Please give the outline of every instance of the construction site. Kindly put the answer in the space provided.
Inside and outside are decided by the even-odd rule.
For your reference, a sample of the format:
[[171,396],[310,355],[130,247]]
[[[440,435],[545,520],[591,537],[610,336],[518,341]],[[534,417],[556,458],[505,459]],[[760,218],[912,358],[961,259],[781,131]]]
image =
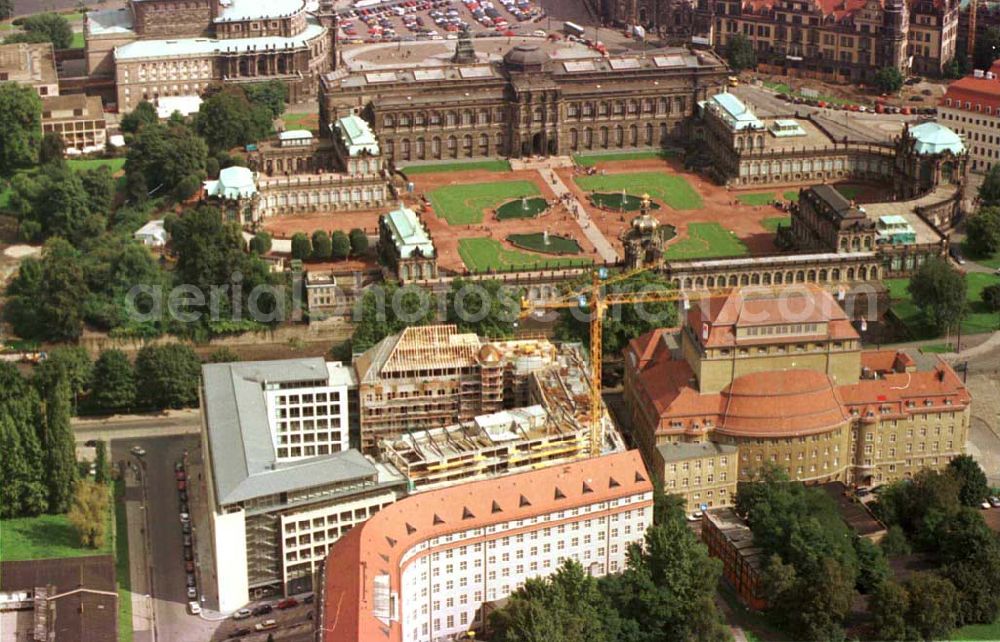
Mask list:
[[[410,480],[411,490],[426,490],[498,475],[521,472],[590,456],[590,397],[589,366],[578,344],[565,343],[557,346],[544,339],[483,342],[480,353],[490,364],[500,364],[504,386],[504,410],[481,415],[440,428],[408,432],[393,438],[381,439],[379,446],[380,454]],[[602,410],[602,454],[624,450],[624,444],[607,412]]]

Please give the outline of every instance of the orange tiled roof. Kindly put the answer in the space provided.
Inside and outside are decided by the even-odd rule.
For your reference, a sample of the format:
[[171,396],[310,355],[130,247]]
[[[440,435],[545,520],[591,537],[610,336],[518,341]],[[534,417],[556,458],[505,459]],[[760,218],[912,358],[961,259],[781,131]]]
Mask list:
[[849,417],[832,381],[827,374],[818,371],[797,369],[793,370],[761,372],[738,377],[719,394],[724,402],[717,430],[721,433],[737,436],[796,436],[828,431],[847,422]]
[[402,633],[398,620],[385,624],[373,615],[373,580],[376,575],[389,574],[392,590],[400,590],[401,557],[419,543],[447,534],[530,517],[651,491],[652,487],[639,452],[633,450],[512,475],[454,486],[412,495],[387,507],[337,541],[328,553],[324,574],[322,626],[324,642],[373,641],[400,641]]
[[[939,106],[960,109],[975,112],[985,113],[988,107],[993,115],[997,115],[1000,108],[1000,78],[977,78],[973,76],[967,76],[949,84],[945,94],[940,100]],[[994,65],[996,69],[993,73],[1000,73],[1000,66]],[[969,108],[964,107],[966,102],[970,103]]]

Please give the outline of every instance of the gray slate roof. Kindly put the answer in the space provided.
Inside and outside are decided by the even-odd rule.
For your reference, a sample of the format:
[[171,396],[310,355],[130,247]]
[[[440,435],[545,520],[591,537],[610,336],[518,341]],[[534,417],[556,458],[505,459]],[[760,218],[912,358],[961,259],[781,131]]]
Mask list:
[[214,483],[218,504],[228,504],[267,495],[376,475],[376,468],[356,449],[292,462],[278,463],[267,418],[267,411],[264,399],[264,384],[310,380],[329,380],[326,362],[319,357],[313,358],[203,365],[204,406]]
[[739,450],[736,446],[707,441],[699,443],[660,444],[657,447],[665,463],[726,454],[735,454]]

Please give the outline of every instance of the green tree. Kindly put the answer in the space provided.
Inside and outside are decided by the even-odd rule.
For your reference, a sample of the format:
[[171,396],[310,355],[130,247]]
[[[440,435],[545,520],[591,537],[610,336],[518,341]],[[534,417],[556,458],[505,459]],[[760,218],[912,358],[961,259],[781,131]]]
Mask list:
[[29,339],[60,341],[74,340],[81,335],[83,324],[83,309],[80,294],[80,284],[84,279],[79,253],[66,241],[60,238],[53,238],[46,243],[40,259],[29,258],[22,261],[17,274],[7,289],[8,302],[4,310],[5,316],[19,336]]
[[70,422],[71,395],[69,382],[64,377],[49,392],[45,399],[45,412],[41,442],[45,458],[45,473],[48,484],[48,510],[53,513],[65,513],[69,508],[72,500],[77,473],[75,454],[75,441]]
[[13,14],[14,10],[14,4],[13,0],[0,0],[0,18],[5,20],[11,18]]
[[366,290],[355,310],[355,326],[351,341],[352,352],[360,353],[370,348],[388,336],[401,332],[405,327],[415,325],[426,325],[436,321],[437,299],[430,291],[411,285],[402,287],[387,282],[383,287]]
[[196,406],[198,399],[198,390],[201,368],[201,363],[195,352],[188,345],[173,343],[162,345],[148,345],[142,348],[137,355],[135,366],[137,384],[140,400],[149,407],[162,408],[180,408]]
[[738,73],[746,69],[754,68],[757,64],[756,57],[752,42],[745,36],[741,34],[735,34],[730,37],[726,45],[725,54],[726,59],[733,70]]
[[278,117],[284,112],[288,98],[288,87],[285,82],[278,80],[272,80],[264,82],[247,84],[242,86],[247,99],[255,106],[265,108],[271,119]]
[[0,517],[5,518],[36,515],[47,510],[48,494],[46,483],[44,458],[38,432],[42,424],[41,405],[36,389],[23,378],[13,364],[0,361],[0,441],[3,445],[3,455],[0,459]]
[[91,215],[112,212],[116,190],[116,183],[111,170],[108,166],[101,166],[96,168],[78,172],[84,190],[88,199],[88,211]]
[[933,256],[923,263],[911,277],[907,290],[916,306],[920,309],[929,324],[936,330],[940,332],[956,327],[966,312],[967,283],[964,274],[950,265],[946,260]]
[[208,145],[211,150],[224,150],[253,143],[267,136],[271,130],[271,119],[270,108],[266,106],[255,106],[249,101],[240,87],[230,87],[213,94],[203,101],[194,120],[195,129]]
[[240,356],[233,350],[227,347],[220,347],[212,352],[209,356],[207,360],[208,363],[232,363],[241,361]]
[[482,336],[501,338],[513,336],[520,309],[521,289],[505,286],[502,282],[495,280],[469,281],[455,279],[447,296],[447,322],[456,324],[462,332],[473,332]]
[[942,573],[954,584],[957,593],[959,605],[959,625],[994,623],[1000,613],[1000,594],[996,589],[1000,582],[1000,546],[995,539],[986,548],[972,552],[967,559],[946,566]]
[[364,231],[358,228],[355,228],[350,231],[349,236],[352,256],[361,256],[368,252],[369,246],[368,238]]
[[891,577],[892,572],[884,551],[866,538],[859,537],[854,540],[854,545],[858,561],[857,589],[863,594],[871,594],[881,584]]
[[980,186],[977,194],[981,204],[984,207],[993,207],[1000,206],[1000,164],[993,164],[993,166],[989,169]]
[[966,232],[967,236],[966,245],[971,255],[980,258],[988,258],[1000,251],[1000,206],[981,207],[974,215],[969,218],[966,224]]
[[28,240],[40,240],[53,236],[61,236],[76,245],[81,245],[101,234],[107,224],[102,214],[106,209],[92,209],[93,202],[81,174],[62,164],[46,164],[36,175],[20,174],[12,182],[11,208],[18,214],[21,235]]
[[908,640],[913,639],[907,619],[907,612],[909,608],[909,594],[903,586],[893,580],[881,584],[872,595],[869,605],[869,611],[872,616],[875,639],[882,640]]
[[84,479],[76,482],[71,504],[68,514],[68,520],[76,532],[82,546],[95,549],[103,548],[107,534],[107,514],[109,507],[109,494],[106,486]]
[[93,374],[93,364],[86,349],[80,346],[59,346],[48,352],[46,360],[41,362],[36,369],[33,381],[43,397],[47,397],[48,393],[62,380],[68,381],[71,397],[74,401],[74,409],[78,399],[87,393]]
[[[656,328],[675,326],[677,318],[677,305],[673,302],[659,302],[610,306],[605,313],[602,335],[603,352],[608,355],[618,355],[630,340]],[[577,341],[589,346],[589,310],[584,308],[572,308],[561,311],[555,330],[555,338],[566,341]],[[673,287],[668,279],[649,271],[637,274],[627,279],[608,286],[608,291],[616,293],[640,293],[644,291],[666,291]],[[589,280],[589,276],[570,286],[570,291],[575,291]]]
[[975,69],[989,69],[994,61],[1000,56],[1000,28],[993,26],[988,26],[984,33],[977,36],[975,43],[973,59]]
[[904,82],[904,78],[901,72],[895,67],[883,67],[876,72],[874,79],[874,84],[881,92],[889,94],[898,92],[903,86]]
[[992,284],[983,288],[981,295],[981,299],[990,311],[996,312],[1000,311],[1000,284]]
[[960,483],[959,498],[963,505],[971,507],[978,507],[988,497],[990,488],[985,473],[972,455],[963,454],[952,459],[948,465],[948,471],[956,477]]
[[107,446],[105,440],[99,440],[96,445],[95,464],[96,469],[95,474],[95,482],[99,484],[104,485],[108,483],[109,473],[109,467],[107,459]]
[[264,255],[271,251],[272,245],[272,238],[270,234],[266,232],[259,232],[250,240],[250,251],[258,255]]
[[5,42],[27,41],[32,42],[51,42],[55,49],[67,49],[71,47],[73,36],[72,29],[67,19],[61,15],[54,13],[39,13],[24,18],[21,23],[21,29],[29,37],[23,40],[10,36]]
[[41,101],[34,89],[14,82],[1,82],[0,87],[0,177],[12,174],[15,170],[29,166],[35,163],[39,146],[42,139],[41,116]]
[[885,555],[890,558],[902,557],[911,553],[911,548],[903,530],[899,525],[892,525],[887,530],[886,534],[879,543],[880,546]]
[[64,144],[61,134],[54,132],[45,132],[42,138],[39,151],[39,163],[44,164],[53,163],[62,164],[65,162],[64,153]]
[[349,238],[347,234],[340,230],[335,230],[330,238],[331,246],[331,255],[333,259],[346,260],[350,254],[351,250],[351,246]]
[[129,193],[134,199],[149,191],[159,194],[171,192],[186,179],[201,180],[205,175],[205,164],[208,150],[204,141],[186,126],[174,124],[148,124],[138,131],[129,147],[125,167],[126,174],[129,178],[137,174],[142,178],[130,178]]
[[944,77],[951,79],[960,79],[969,73],[967,61],[964,55],[959,54],[955,56],[945,64],[943,71]]
[[330,235],[325,231],[321,230],[317,230],[313,232],[311,239],[311,256],[312,260],[321,261],[327,261],[332,257],[333,251],[333,246]]
[[157,124],[159,121],[156,108],[146,100],[141,100],[132,111],[122,117],[120,124],[120,128],[124,133],[133,134],[137,133],[144,125]]
[[299,232],[293,235],[291,242],[291,255],[293,259],[304,260],[310,259],[312,255],[312,245],[308,236],[304,233]]
[[957,623],[958,605],[958,597],[954,586],[950,581],[935,574],[918,572],[913,574],[905,584],[908,595],[907,624],[914,630],[921,640],[936,640],[947,639]]
[[91,400],[94,407],[106,412],[116,413],[126,411],[134,407],[137,395],[135,371],[130,361],[123,351],[115,349],[108,349],[101,352],[95,364],[93,372]]

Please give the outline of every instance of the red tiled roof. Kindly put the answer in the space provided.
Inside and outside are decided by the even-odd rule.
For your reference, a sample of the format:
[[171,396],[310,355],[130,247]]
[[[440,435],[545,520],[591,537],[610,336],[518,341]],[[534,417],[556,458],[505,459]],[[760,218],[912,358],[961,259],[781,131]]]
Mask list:
[[872,371],[877,372],[902,371],[915,364],[913,359],[904,352],[900,352],[892,349],[887,350],[869,351],[862,352],[861,357],[861,362],[862,368],[866,368]]
[[872,406],[877,413],[879,407],[885,405],[892,406],[892,414],[899,414],[907,410],[907,403],[912,402],[909,412],[930,411],[936,412],[946,406],[945,399],[951,400],[951,407],[961,407],[971,402],[971,396],[953,369],[940,359],[934,369],[929,371],[893,373],[877,379],[864,379],[855,384],[839,387],[841,396],[847,406],[858,408]]
[[[381,641],[397,642],[403,638],[398,620],[385,624],[373,615],[373,581],[376,575],[388,574],[393,591],[399,591],[402,556],[419,543],[447,534],[530,517],[651,491],[652,487],[639,452],[633,450],[517,474],[429,491],[410,496],[387,507],[337,541],[328,552],[324,574],[322,629],[324,642]],[[401,602],[399,612],[407,606]]]
[[[821,337],[827,339],[855,339],[859,338],[846,315],[829,292],[812,284],[799,284],[778,292],[771,288],[743,288],[735,290],[725,296],[706,299],[693,306],[688,315],[688,324],[706,347],[736,346],[736,328],[793,323],[827,323],[827,333]],[[750,345],[762,341],[752,338],[740,338],[738,343]],[[799,335],[802,339],[807,340],[819,335]],[[766,337],[762,342],[771,342],[774,338]]]
[[[979,78],[968,76],[948,84],[946,92],[939,102],[939,106],[948,107],[976,112],[986,113],[987,106],[993,115],[997,115],[1000,108],[1000,78]],[[970,103],[970,108],[965,107],[966,102]],[[994,65],[999,71],[1000,66]]]
[[847,422],[849,417],[829,376],[816,370],[795,370],[761,372],[740,376],[721,392],[723,407],[717,430],[722,433],[738,436],[795,436],[830,430]]

